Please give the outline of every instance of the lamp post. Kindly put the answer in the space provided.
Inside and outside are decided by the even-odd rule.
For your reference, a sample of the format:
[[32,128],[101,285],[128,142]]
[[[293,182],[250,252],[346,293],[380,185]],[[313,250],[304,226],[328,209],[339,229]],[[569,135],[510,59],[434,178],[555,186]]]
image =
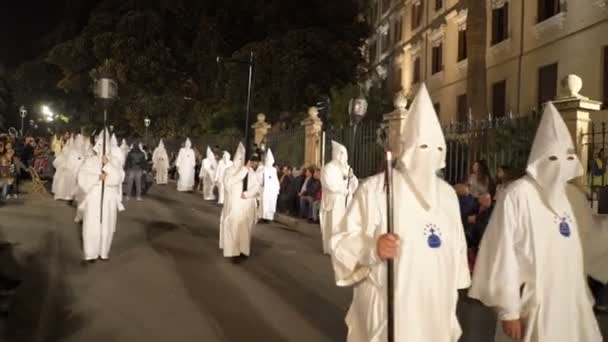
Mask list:
[[[107,137],[106,130],[108,123],[108,109],[113,102],[117,97],[118,93],[117,84],[114,80],[107,78],[102,78],[97,80],[95,86],[95,97],[99,100],[102,105],[104,110],[103,119],[103,124],[102,137],[103,141],[102,146],[102,157],[106,156],[106,142]],[[103,204],[105,189],[105,180],[102,181],[100,208],[100,223],[103,223]],[[103,169],[104,165],[102,165],[102,173]]]
[[148,143],[148,129],[151,123],[151,121],[147,116],[144,120],[145,130],[145,141],[147,145]]
[[19,110],[21,119],[21,124],[20,135],[23,136],[24,132],[24,120],[27,114],[27,111],[24,105],[22,105]]
[[[230,63],[244,64],[248,65],[249,72],[248,75],[248,80],[247,99],[246,106],[245,129],[245,147],[246,151],[245,162],[249,161],[251,154],[251,136],[250,131],[251,99],[253,88],[253,75],[255,60],[254,52],[250,52],[249,59],[229,59],[225,60],[219,56],[217,58],[217,62],[218,64],[223,62]],[[244,181],[243,191],[247,191],[247,177]]]

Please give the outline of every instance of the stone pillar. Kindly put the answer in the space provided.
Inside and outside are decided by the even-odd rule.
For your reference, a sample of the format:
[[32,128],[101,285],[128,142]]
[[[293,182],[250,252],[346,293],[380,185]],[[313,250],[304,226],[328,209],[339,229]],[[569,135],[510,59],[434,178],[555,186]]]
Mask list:
[[308,117],[300,123],[305,127],[305,150],[304,163],[308,166],[312,165],[319,166],[321,165],[321,146],[322,124],[322,120],[318,117],[319,113],[317,107],[310,107],[308,111]]
[[601,102],[592,100],[579,94],[583,84],[582,80],[577,75],[567,75],[562,82],[567,91],[567,95],[557,98],[553,103],[562,116],[573,138],[578,156],[583,166],[584,171],[584,175],[575,181],[579,185],[587,185],[587,174],[589,155],[589,147],[590,113],[592,111],[599,111],[601,108]]
[[259,113],[257,116],[257,122],[251,126],[254,130],[254,142],[258,147],[263,143],[265,142],[266,134],[267,136],[269,130],[272,126],[265,121],[266,117],[264,113]]
[[401,144],[400,142],[404,124],[408,113],[407,106],[407,100],[405,94],[401,91],[396,93],[393,103],[395,110],[384,115],[383,118],[388,127],[388,145],[394,156],[400,156],[401,152]]

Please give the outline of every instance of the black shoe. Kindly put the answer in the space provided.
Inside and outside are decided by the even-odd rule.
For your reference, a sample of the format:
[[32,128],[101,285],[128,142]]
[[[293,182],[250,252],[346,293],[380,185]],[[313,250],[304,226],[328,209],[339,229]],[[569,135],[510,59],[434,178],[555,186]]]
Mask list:
[[82,260],[81,263],[82,266],[87,266],[95,263],[97,261],[95,260]]

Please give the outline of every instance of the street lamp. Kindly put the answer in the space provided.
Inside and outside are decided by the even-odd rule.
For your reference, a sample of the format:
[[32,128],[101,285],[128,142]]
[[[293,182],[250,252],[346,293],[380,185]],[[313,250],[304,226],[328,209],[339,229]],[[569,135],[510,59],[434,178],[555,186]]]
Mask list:
[[151,119],[147,117],[144,119],[145,131],[145,137],[146,145],[148,142],[148,127],[149,127],[151,123]]
[[[250,124],[251,106],[251,98],[253,87],[253,71],[255,59],[254,58],[254,53],[250,51],[250,55],[248,60],[242,59],[230,59],[224,60],[222,57],[218,56],[216,60],[218,64],[225,62],[228,63],[247,64],[249,69],[248,80],[247,100],[246,105],[245,132],[245,140],[246,152],[245,161],[247,162],[251,155],[251,143]],[[243,191],[247,191],[247,177],[244,181]]]
[[[350,156],[349,158],[350,162],[349,165],[353,165],[355,153],[354,154],[355,143],[355,139],[358,125],[362,120],[365,116],[367,112],[368,103],[366,99],[361,95],[357,97],[350,100],[348,108],[350,117],[350,123],[352,127],[352,131],[349,152]],[[347,189],[349,189],[350,185],[352,166],[350,166],[349,169],[348,181],[348,185]],[[348,195],[345,202],[348,203]]]
[[23,104],[20,108],[21,125],[20,135],[23,136],[24,124],[24,118],[26,117],[27,113],[27,111],[24,105]]

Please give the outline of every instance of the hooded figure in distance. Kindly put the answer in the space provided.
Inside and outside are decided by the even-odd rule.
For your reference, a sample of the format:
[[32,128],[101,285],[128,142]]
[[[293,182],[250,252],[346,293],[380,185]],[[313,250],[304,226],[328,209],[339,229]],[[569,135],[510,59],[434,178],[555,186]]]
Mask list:
[[265,155],[264,164],[261,168],[261,177],[262,181],[261,188],[262,188],[260,205],[261,217],[264,220],[269,221],[273,221],[276,210],[278,194],[279,194],[280,186],[276,168],[274,167],[275,161],[272,151],[268,149]]
[[320,211],[320,221],[323,244],[323,251],[326,255],[330,253],[330,240],[333,234],[337,232],[339,228],[339,224],[346,211],[347,206],[358,186],[358,179],[352,174],[352,170],[348,164],[348,153],[347,148],[337,142],[332,141],[332,160],[324,166],[321,172],[322,196]]
[[569,130],[553,104],[547,103],[531,149],[525,176],[511,184],[497,205],[482,240],[475,268],[473,283],[469,295],[498,310],[498,324],[495,341],[554,342],[598,342],[603,341],[592,306],[593,301],[587,288],[586,274],[603,282],[608,282],[608,268],[605,263],[608,258],[608,235],[593,225],[590,206],[583,192],[567,182],[583,175],[583,168],[577,156]]
[[161,139],[158,146],[153,152],[152,161],[152,168],[155,173],[156,183],[159,184],[168,184],[169,158],[162,139]]
[[357,190],[337,233],[331,238],[330,245],[337,286],[353,286],[354,291],[352,303],[346,318],[348,329],[347,342],[385,342],[387,338],[387,290],[386,259],[394,259],[395,307],[395,341],[430,342],[457,342],[462,332],[456,314],[458,290],[469,287],[470,278],[467,260],[467,249],[457,196],[451,186],[436,176],[436,172],[445,166],[446,143],[426,86],[422,86],[413,102],[402,133],[403,152],[393,176],[394,205],[393,214],[395,234],[387,234],[387,212],[384,173],[369,177]]
[[233,162],[231,161],[231,157],[229,152],[225,151],[224,150],[222,158],[219,162],[216,172],[215,181],[218,188],[218,203],[223,205],[225,196],[224,191],[224,187],[223,180],[226,169],[232,166]]
[[192,191],[194,186],[195,180],[195,170],[196,160],[195,156],[190,139],[188,137],[185,143],[184,142],[184,147],[181,148],[179,152],[175,163],[179,176],[177,184],[177,190],[181,192],[188,192]]
[[217,161],[215,155],[209,147],[207,147],[206,154],[206,158],[203,158],[201,168],[199,174],[199,178],[203,185],[203,192],[204,200],[215,200],[214,187],[215,189],[215,178],[217,167]]

